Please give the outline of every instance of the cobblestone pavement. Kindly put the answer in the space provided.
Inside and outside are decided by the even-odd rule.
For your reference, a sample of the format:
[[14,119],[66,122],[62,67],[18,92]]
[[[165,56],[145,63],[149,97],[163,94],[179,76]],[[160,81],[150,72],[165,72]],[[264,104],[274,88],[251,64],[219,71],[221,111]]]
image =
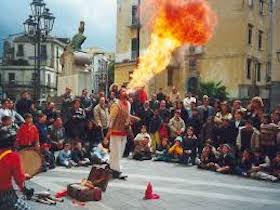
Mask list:
[[[280,184],[254,180],[234,176],[218,174],[213,172],[200,170],[195,167],[188,167],[170,163],[147,161],[141,162],[137,162],[133,160],[125,159],[122,162],[124,172],[129,176],[127,181],[115,180],[110,182],[106,193],[104,194],[101,202],[88,202],[84,207],[74,206],[69,198],[65,203],[54,206],[49,206],[38,204],[33,202],[29,202],[34,210],[55,209],[68,209],[66,210],[79,209],[114,210],[144,210],[142,209],[179,210],[191,209],[200,210],[208,210],[217,209],[226,210],[230,209],[239,210],[256,210],[261,209],[270,210],[276,210],[280,209]],[[90,168],[79,168],[67,169],[59,167],[49,172],[40,174],[32,179],[27,185],[32,186],[38,191],[49,189],[54,193],[63,189],[70,183],[75,183],[88,176]],[[152,182],[155,192],[161,196],[161,200],[154,200],[146,201],[142,199],[148,182]]]

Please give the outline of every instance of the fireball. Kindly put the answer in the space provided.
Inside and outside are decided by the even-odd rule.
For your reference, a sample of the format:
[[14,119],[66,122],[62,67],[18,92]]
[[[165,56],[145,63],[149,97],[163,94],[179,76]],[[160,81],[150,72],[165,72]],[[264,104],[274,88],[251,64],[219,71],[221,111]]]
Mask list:
[[217,20],[216,14],[205,0],[147,0],[149,5],[154,5],[157,9],[150,22],[152,26],[151,37],[151,41],[143,56],[139,60],[139,66],[133,71],[132,79],[128,85],[128,89],[135,89],[146,85],[153,77],[166,69],[172,57],[172,52],[177,48],[185,44],[198,45],[205,45],[210,40],[213,35]]

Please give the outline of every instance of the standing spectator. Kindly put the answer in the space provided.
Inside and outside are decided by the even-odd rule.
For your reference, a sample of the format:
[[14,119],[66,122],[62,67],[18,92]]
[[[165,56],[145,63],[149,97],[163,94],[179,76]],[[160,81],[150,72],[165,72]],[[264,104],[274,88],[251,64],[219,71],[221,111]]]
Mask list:
[[191,108],[191,104],[194,103],[196,104],[196,98],[192,96],[192,93],[188,92],[190,93],[186,93],[185,95],[185,99],[183,100],[184,108],[187,110]]
[[175,113],[174,117],[169,121],[169,125],[171,132],[171,137],[173,141],[177,136],[181,136],[184,132],[186,127],[185,124],[183,120],[180,116],[181,112],[177,110]]
[[49,144],[51,143],[50,140],[48,132],[48,128],[46,123],[47,121],[47,116],[44,114],[39,114],[38,117],[38,122],[36,124],[37,129],[39,133],[39,140],[41,145],[44,144]]
[[248,107],[247,118],[251,120],[253,122],[253,126],[259,130],[260,128],[260,126],[263,120],[264,112],[264,106],[263,101],[261,97],[254,97],[251,101],[251,102]]
[[148,100],[148,96],[146,90],[145,91],[145,86],[141,87],[137,92],[138,102],[139,100],[140,105],[142,105]]
[[16,105],[16,109],[18,113],[22,116],[23,116],[28,113],[32,113],[34,109],[34,105],[31,99],[30,100],[30,95],[27,91],[23,91],[21,95],[21,99],[17,101]]
[[218,126],[222,126],[223,120],[223,119],[227,119],[227,120],[231,121],[233,117],[232,116],[230,108],[227,102],[225,101],[221,103],[221,111],[217,113],[216,114],[214,120],[214,121]]
[[174,109],[173,105],[174,105],[175,107],[175,103],[173,104],[173,101],[172,103],[171,98],[168,94],[165,99],[165,101],[166,105],[165,105],[168,110],[171,111],[172,111],[173,107]]
[[279,109],[275,109],[272,114],[272,122],[279,127],[280,127],[280,109],[278,110]]
[[47,117],[47,124],[50,125],[55,121],[58,116],[58,112],[55,108],[55,104],[52,102],[48,102],[47,106],[45,110],[43,110],[43,112]]
[[15,109],[14,104],[12,100],[10,100],[9,103],[9,108],[10,110],[13,123],[19,125],[19,126],[24,123],[24,119]]
[[160,143],[159,129],[161,125],[162,121],[161,117],[160,117],[158,109],[157,111],[156,109],[150,123],[149,132],[151,134],[152,144],[151,142],[152,147],[152,151],[155,152],[157,148]]
[[202,128],[200,132],[199,138],[200,142],[199,147],[199,155],[201,152],[203,147],[207,140],[211,140],[213,143],[214,137],[215,126],[214,124],[213,117],[209,117],[206,122],[202,126]]
[[177,103],[176,106],[176,110],[179,110],[181,114],[181,117],[184,121],[186,125],[187,122],[189,117],[188,114],[187,110],[185,109],[182,101],[181,101]]
[[159,101],[165,100],[166,97],[164,93],[163,92],[162,88],[159,88],[158,93],[156,95],[156,99]]
[[242,104],[240,100],[235,100],[233,101],[232,110],[232,114],[234,115],[238,109],[240,111],[244,114],[245,113],[246,113],[247,110],[243,107],[242,108]]
[[18,130],[16,139],[16,143],[15,143],[19,150],[23,149],[28,148],[34,147],[39,150],[40,146],[39,139],[39,133],[36,127],[33,123],[33,118],[31,114],[26,114],[24,115],[25,123],[21,125],[20,129]]
[[84,111],[80,106],[80,101],[79,99],[75,99],[72,103],[73,104],[71,109],[69,111],[66,119],[68,119],[65,125],[66,135],[69,138],[73,141],[81,141],[82,139],[82,135],[84,132],[86,120],[86,115]]
[[142,107],[141,105],[139,112],[139,116],[141,120],[140,123],[145,125],[148,129],[150,126],[150,122],[152,118],[153,114],[153,112],[151,108],[150,109],[149,101],[146,101]]
[[180,101],[180,95],[176,87],[174,86],[173,85],[171,92],[169,96],[170,96],[170,101],[171,99],[172,104],[174,104],[176,100],[177,102],[178,98]]
[[66,87],[65,92],[60,98],[61,102],[61,113],[63,121],[65,124],[67,121],[67,115],[69,111],[69,110],[71,107],[73,100],[73,98],[71,94],[72,90],[70,88]]
[[102,132],[103,137],[107,135],[109,124],[109,113],[108,108],[105,102],[105,97],[101,97],[98,104],[94,109],[94,118],[96,123],[101,130]]
[[271,123],[271,119],[269,115],[264,115],[263,122],[260,127],[260,147],[264,152],[267,156],[268,155],[271,160],[275,157],[277,146],[277,135],[280,131],[280,128],[276,125],[273,123]]
[[149,102],[150,104],[151,109],[154,110],[158,109],[159,108],[159,104],[160,104],[159,100],[157,100],[157,98],[156,94],[153,94],[152,97]]
[[9,116],[11,117],[12,115],[11,110],[9,108],[10,99],[6,99],[2,100],[2,107],[0,109],[0,119],[3,119],[1,118],[5,116]]
[[209,105],[209,97],[206,95],[204,95],[203,98],[203,104],[200,106],[198,106],[199,115],[202,122],[205,123],[208,118],[208,117],[213,116],[214,116],[215,112],[214,108],[213,107]]
[[63,127],[63,123],[61,118],[56,118],[52,125],[49,126],[49,128],[48,132],[50,140],[51,146],[51,150],[54,151],[58,151],[64,148],[63,147],[63,146],[66,139],[65,128]]
[[88,91],[87,89],[83,89],[82,92],[82,94],[80,98],[81,104],[81,109],[82,107],[85,111],[87,118],[88,119],[92,117],[91,115],[93,107],[92,99],[88,96]]
[[248,150],[259,148],[259,141],[260,133],[253,125],[252,121],[248,120],[246,121],[245,122],[245,126],[240,128],[239,131],[239,133],[237,137],[236,144],[239,151],[243,152],[245,149]]
[[159,112],[159,116],[160,114],[161,119],[166,119],[166,118],[170,119],[171,115],[170,111],[167,109],[166,105],[166,101],[162,100],[160,103]]
[[200,116],[197,108],[194,108],[192,111],[192,117],[188,118],[186,125],[188,127],[192,127],[194,128],[194,132],[197,137],[199,135],[202,124],[201,122],[202,122],[200,118]]

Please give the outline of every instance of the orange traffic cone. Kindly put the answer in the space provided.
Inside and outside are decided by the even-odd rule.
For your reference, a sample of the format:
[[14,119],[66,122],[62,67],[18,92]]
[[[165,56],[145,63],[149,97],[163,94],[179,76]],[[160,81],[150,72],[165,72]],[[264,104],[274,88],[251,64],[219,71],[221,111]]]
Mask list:
[[161,197],[158,195],[153,193],[153,188],[151,183],[149,182],[146,188],[145,195],[146,196],[142,199],[149,200],[154,199],[158,199]]

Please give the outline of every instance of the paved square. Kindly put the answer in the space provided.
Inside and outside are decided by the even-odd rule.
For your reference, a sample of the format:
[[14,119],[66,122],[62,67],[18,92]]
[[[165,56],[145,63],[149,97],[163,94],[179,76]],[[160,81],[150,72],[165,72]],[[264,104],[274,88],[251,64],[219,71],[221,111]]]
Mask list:
[[[196,167],[188,167],[170,163],[148,161],[140,162],[128,159],[124,159],[122,163],[124,171],[128,174],[128,181],[114,180],[110,182],[106,193],[104,194],[101,202],[88,202],[85,207],[75,207],[68,198],[64,204],[57,203],[57,206],[49,206],[38,204],[31,202],[34,210],[41,209],[87,209],[110,210],[138,210],[147,209],[174,210],[193,209],[197,210],[208,209],[217,209],[226,210],[230,209],[239,210],[255,210],[259,209],[274,210],[280,209],[280,184],[254,180],[244,178],[235,176],[218,174],[216,173],[197,169]],[[60,191],[67,186],[67,184],[78,182],[89,175],[90,168],[79,168],[67,169],[59,167],[51,171],[39,175],[33,178],[29,185],[34,186],[36,190],[49,189],[54,192]],[[161,200],[144,201],[143,198],[145,189],[148,182],[152,182],[155,192],[161,196]]]

